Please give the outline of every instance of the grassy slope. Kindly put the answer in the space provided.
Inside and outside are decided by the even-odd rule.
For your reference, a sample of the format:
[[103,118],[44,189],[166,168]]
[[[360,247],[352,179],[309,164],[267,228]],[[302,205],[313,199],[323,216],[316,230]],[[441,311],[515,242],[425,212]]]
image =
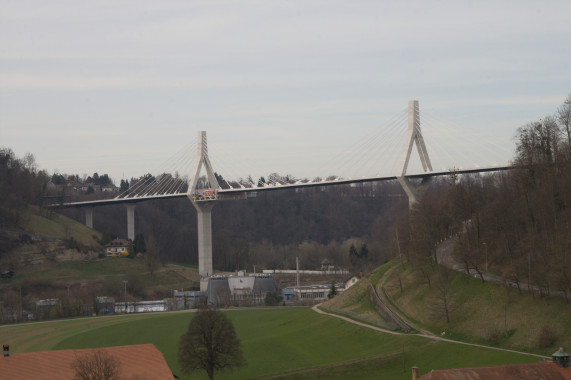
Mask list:
[[376,284],[384,274],[388,270],[396,263],[390,262],[376,269],[370,276],[363,278],[349,289],[345,293],[325,302],[321,307],[329,312],[344,315],[357,320],[375,325],[384,328],[390,328],[394,327],[385,322],[375,309],[369,297],[369,288],[370,284]]
[[[310,309],[254,309],[229,311],[228,315],[234,323],[249,365],[232,373],[224,373],[216,377],[221,379],[264,378],[301,378],[410,379],[410,366],[419,365],[423,374],[431,369],[460,366],[472,366],[489,364],[535,362],[538,358],[446,343],[434,343],[424,338],[412,336],[395,336],[372,331],[328,316],[319,315]],[[92,318],[76,320],[0,327],[0,341],[10,343],[14,353],[27,351],[108,346],[151,342],[162,352],[173,372],[183,379],[202,379],[207,378],[201,372],[190,377],[181,375],[176,356],[178,339],[185,330],[192,315],[188,313],[172,313]]]
[[[516,288],[506,288],[498,284],[482,283],[479,279],[467,276],[461,273],[450,271],[450,284],[452,304],[451,320],[448,324],[438,311],[428,305],[438,303],[434,288],[429,290],[427,283],[421,280],[409,265],[395,270],[384,288],[400,309],[411,318],[435,333],[445,332],[448,337],[536,352],[549,356],[560,346],[571,347],[571,336],[568,331],[569,321],[571,321],[571,304],[559,297],[547,298],[532,297],[528,292],[519,293]],[[538,339],[543,327],[549,327],[555,339],[551,346],[544,348],[538,347]],[[403,284],[403,293],[401,294],[397,281],[398,270]],[[505,333],[507,329],[508,338]]]
[[138,258],[134,259],[122,258],[103,258],[90,263],[74,262],[61,263],[32,272],[19,274],[13,279],[12,283],[17,285],[19,281],[32,280],[60,281],[71,282],[77,282],[96,281],[115,278],[119,280],[130,279],[135,277],[146,287],[187,288],[193,283],[175,271],[168,267],[161,267],[154,272],[153,276],[149,276],[149,271],[143,259]]
[[22,218],[25,225],[25,229],[29,232],[57,238],[62,239],[66,239],[72,237],[80,243],[88,247],[92,247],[99,250],[100,246],[96,239],[101,239],[101,234],[74,220],[60,214],[53,212],[49,212],[49,218],[42,214],[37,206],[29,206],[23,211]]
[[[437,297],[433,279],[433,286],[430,290],[426,281],[408,265],[403,265],[392,272],[384,285],[384,289],[401,313],[420,327],[439,335],[444,331],[447,338],[550,355],[560,346],[571,347],[571,336],[568,332],[568,324],[571,319],[571,304],[558,297],[550,298],[533,297],[527,292],[519,293],[515,288],[506,288],[497,284],[483,283],[478,279],[457,272],[449,271],[451,303],[450,324],[446,322],[439,306],[440,298]],[[342,314],[356,313],[368,318],[373,306],[368,298],[368,284],[375,283],[380,293],[379,280],[386,271],[395,265],[397,261],[392,261],[377,269],[370,278],[364,278],[360,287],[352,287],[347,293],[325,303],[322,308]],[[552,332],[554,340],[551,346],[543,348],[538,347],[538,339],[544,326]],[[398,279],[399,275],[404,287],[401,295]]]
[[[143,260],[139,259],[132,260],[123,258],[107,258],[89,263],[72,262],[62,263],[32,271],[17,273],[16,277],[11,281],[12,285],[16,285],[22,281],[29,280],[38,280],[76,282],[83,282],[93,280],[102,280],[108,278],[117,278],[122,280],[128,277],[138,277],[146,287],[181,288],[187,288],[193,284],[174,270],[161,268],[152,276],[148,276],[148,270]],[[101,233],[56,212],[51,212],[47,215],[36,206],[29,205],[22,213],[22,222],[27,232],[61,239],[68,239],[72,237],[82,245],[98,251],[103,249],[97,240],[101,238]]]

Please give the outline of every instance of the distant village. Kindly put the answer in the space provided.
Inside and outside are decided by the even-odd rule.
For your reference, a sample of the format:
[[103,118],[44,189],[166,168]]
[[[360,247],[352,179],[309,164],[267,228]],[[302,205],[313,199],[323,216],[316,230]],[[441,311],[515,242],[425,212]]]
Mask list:
[[[123,300],[103,295],[97,296],[94,307],[85,305],[83,315],[105,315],[123,313],[139,313],[171,311],[196,308],[201,305],[209,305],[219,307],[233,307],[310,305],[322,302],[336,295],[341,294],[359,281],[357,276],[351,275],[349,271],[335,266],[329,259],[323,259],[320,270],[262,270],[262,273],[248,273],[244,271],[237,271],[233,273],[221,273],[201,279],[199,290],[174,289],[171,297],[157,300],[128,301],[126,295],[126,286]],[[22,316],[29,320],[44,319],[53,314],[54,309],[63,307],[59,297],[35,301],[35,310],[22,310]],[[127,256],[131,241],[117,237],[105,246],[105,256],[109,258],[118,258]],[[297,280],[295,285],[279,287],[273,277],[277,275],[295,275]],[[342,281],[325,283],[318,280],[313,284],[300,285],[300,276],[309,276],[313,279],[319,278],[330,279],[333,274],[336,279],[346,278]],[[20,311],[4,307],[2,311],[4,320],[10,320],[12,314]],[[10,276],[14,273],[3,273],[3,277]]]

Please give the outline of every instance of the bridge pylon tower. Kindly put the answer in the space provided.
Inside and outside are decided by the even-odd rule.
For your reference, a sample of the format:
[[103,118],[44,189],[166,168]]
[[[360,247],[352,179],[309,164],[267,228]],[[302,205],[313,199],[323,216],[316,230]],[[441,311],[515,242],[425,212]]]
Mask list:
[[[220,187],[213,170],[208,155],[206,131],[199,131],[198,136],[197,159],[189,186],[187,195],[193,205],[197,211],[198,225],[198,259],[199,275],[206,277],[213,274],[212,257],[212,232],[211,211],[214,206],[217,199],[217,192]],[[204,189],[197,189],[202,166],[204,166],[208,180],[208,188]]]
[[428,152],[425,145],[420,126],[419,103],[417,100],[411,100],[408,106],[408,130],[407,137],[401,157],[397,178],[407,195],[409,199],[409,205],[411,206],[417,201],[418,193],[418,188],[428,182],[430,178],[425,178],[417,188],[406,176],[412,150],[413,144],[416,144],[417,149],[424,172],[433,171]]

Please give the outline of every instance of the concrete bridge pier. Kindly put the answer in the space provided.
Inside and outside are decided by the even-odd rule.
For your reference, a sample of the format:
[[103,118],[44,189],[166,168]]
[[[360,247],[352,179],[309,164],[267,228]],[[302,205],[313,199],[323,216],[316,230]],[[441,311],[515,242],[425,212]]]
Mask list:
[[92,229],[93,229],[93,207],[86,207],[84,208],[85,212],[86,222],[85,221],[86,226]]
[[193,201],[192,203],[197,210],[198,224],[198,260],[199,274],[204,277],[207,277],[213,274],[212,253],[212,232],[211,211],[215,204],[214,201],[199,202]]
[[127,212],[127,237],[132,241],[134,241],[135,237],[135,217],[134,219],[135,211],[135,204],[126,204]]
[[409,179],[403,176],[400,176],[396,178],[407,195],[409,202],[409,208],[413,206],[417,201],[417,196],[418,194],[416,188],[413,183],[411,183]]
[[419,185],[416,185],[410,181],[407,177],[402,176],[398,176],[397,179],[399,183],[407,195],[409,202],[409,208],[413,206],[417,202],[419,194],[423,186],[430,182],[430,177],[423,179]]

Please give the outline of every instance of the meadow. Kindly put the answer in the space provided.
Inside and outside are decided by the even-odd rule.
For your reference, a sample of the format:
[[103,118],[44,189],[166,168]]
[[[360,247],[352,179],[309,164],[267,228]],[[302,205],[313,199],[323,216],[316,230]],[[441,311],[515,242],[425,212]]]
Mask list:
[[[419,366],[421,374],[433,369],[442,368],[532,362],[539,361],[537,357],[436,341],[413,335],[391,335],[352,324],[330,316],[320,315],[308,308],[272,308],[268,309],[247,309],[225,311],[234,324],[242,344],[248,366],[235,371],[216,374],[218,379],[273,378],[320,379],[350,378],[359,379],[411,379],[410,366]],[[188,312],[150,314],[88,318],[4,326],[0,327],[0,343],[10,343],[12,353],[77,348],[99,347],[145,343],[153,343],[163,354],[172,371],[182,379],[206,379],[206,374],[197,372],[191,376],[182,375],[177,359],[177,346],[179,338],[186,329],[193,314]]]
[[21,214],[22,222],[28,231],[33,231],[34,233],[61,239],[67,239],[72,237],[78,242],[88,247],[99,247],[98,240],[102,238],[102,234],[70,218],[52,211],[45,211],[36,206],[30,205],[21,210]]

